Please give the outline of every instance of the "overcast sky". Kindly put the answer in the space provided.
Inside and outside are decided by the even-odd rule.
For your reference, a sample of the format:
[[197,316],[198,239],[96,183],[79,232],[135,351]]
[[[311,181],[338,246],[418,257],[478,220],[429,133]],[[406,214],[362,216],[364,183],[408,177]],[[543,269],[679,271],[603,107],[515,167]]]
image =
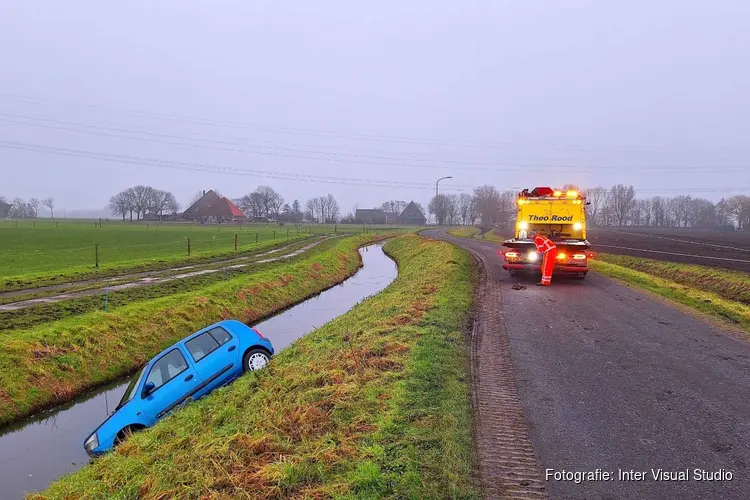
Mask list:
[[642,195],[687,193],[716,200],[723,195],[750,194],[750,4],[747,0],[509,1],[328,1],[260,2],[248,0],[103,2],[99,0],[2,2],[0,21],[0,196],[55,197],[58,210],[103,208],[114,192],[143,183],[173,192],[184,205],[198,190],[215,188],[234,199],[265,183],[276,189],[289,201],[333,192],[344,213],[391,199],[429,201],[437,177],[454,176],[440,183],[441,190],[459,192],[487,183],[502,189],[573,183],[584,186],[632,183]]

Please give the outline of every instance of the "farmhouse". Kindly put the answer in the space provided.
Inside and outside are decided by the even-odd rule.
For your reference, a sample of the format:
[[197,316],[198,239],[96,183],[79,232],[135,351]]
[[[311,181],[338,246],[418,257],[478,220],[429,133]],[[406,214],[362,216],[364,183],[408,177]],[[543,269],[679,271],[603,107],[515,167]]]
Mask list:
[[399,217],[399,221],[404,224],[422,226],[426,225],[426,218],[425,216],[415,202],[411,201],[405,208],[402,212]]
[[203,193],[203,196],[187,209],[183,212],[183,219],[192,220],[218,222],[242,221],[246,220],[245,214],[233,203],[225,197],[221,197],[212,190]]
[[357,209],[355,213],[355,222],[359,224],[400,224],[419,225],[421,226],[426,224],[426,218],[417,205],[412,200],[400,214],[395,212],[389,212],[379,209]]

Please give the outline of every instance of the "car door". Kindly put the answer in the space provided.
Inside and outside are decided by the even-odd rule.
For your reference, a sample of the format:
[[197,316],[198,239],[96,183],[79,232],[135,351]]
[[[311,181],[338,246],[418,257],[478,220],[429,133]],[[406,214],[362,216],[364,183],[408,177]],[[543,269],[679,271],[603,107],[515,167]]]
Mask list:
[[204,388],[198,393],[199,397],[224,384],[236,376],[241,368],[238,364],[238,339],[222,327],[215,327],[186,341],[185,346],[195,365],[199,376],[203,379]]
[[[195,367],[189,363],[180,347],[175,347],[163,355],[151,365],[141,390],[141,407],[144,413],[154,421],[161,418],[196,394],[202,388],[202,382]],[[150,382],[155,386],[150,391],[146,390]]]

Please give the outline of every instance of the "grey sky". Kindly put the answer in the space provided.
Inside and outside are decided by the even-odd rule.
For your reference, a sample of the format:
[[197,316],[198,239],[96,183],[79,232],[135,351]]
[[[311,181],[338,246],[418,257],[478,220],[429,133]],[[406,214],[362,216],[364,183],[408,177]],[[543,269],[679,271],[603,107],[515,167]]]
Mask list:
[[[184,205],[198,189],[217,188],[229,197],[239,197],[263,183],[273,186],[289,201],[333,192],[345,212],[391,199],[429,201],[437,177],[454,175],[440,187],[456,192],[489,182],[501,189],[572,182],[587,186],[628,182],[645,194],[680,194],[664,188],[693,189],[692,195],[715,199],[741,191],[698,193],[695,189],[750,188],[750,91],[750,4],[744,0],[700,1],[477,1],[371,2],[139,1],[4,2],[0,10],[0,142],[0,196],[56,197],[58,210],[102,207],[116,191],[141,183],[172,191]],[[8,142],[34,145],[287,174],[418,183],[390,188],[237,175],[173,169],[8,149]],[[115,111],[110,108],[168,115],[171,119]],[[211,139],[215,142],[186,141],[163,136]],[[182,146],[163,142],[188,142],[202,147]],[[335,156],[298,151],[336,152]],[[205,122],[234,122],[230,127]],[[283,157],[291,154],[325,159]]]

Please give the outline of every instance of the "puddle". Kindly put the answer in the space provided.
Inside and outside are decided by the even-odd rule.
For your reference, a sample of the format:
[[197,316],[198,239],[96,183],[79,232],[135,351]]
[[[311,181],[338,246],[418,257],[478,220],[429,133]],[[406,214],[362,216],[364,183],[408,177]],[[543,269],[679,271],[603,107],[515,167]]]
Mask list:
[[[107,417],[108,409],[112,412],[127,387],[128,379],[115,382],[65,405],[4,428],[0,437],[0,482],[3,499],[23,498],[24,494],[46,488],[48,484],[63,475],[83,467],[89,459],[82,447],[83,440]],[[263,322],[253,326],[272,341],[277,351],[289,346],[293,341],[346,312],[358,303],[388,286],[397,276],[397,265],[383,253],[381,244],[374,244],[360,250],[364,265],[356,274],[340,284]]]

